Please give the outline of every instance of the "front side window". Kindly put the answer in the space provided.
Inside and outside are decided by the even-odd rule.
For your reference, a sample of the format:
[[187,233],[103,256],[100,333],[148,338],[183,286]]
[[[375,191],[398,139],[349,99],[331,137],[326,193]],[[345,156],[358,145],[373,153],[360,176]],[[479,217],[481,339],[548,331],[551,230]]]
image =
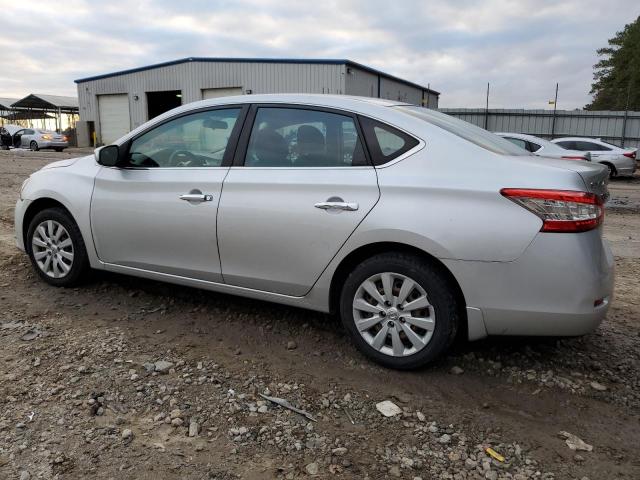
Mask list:
[[244,165],[251,167],[343,167],[368,165],[358,132],[352,117],[329,112],[304,109],[263,107],[258,109],[249,141]]
[[237,108],[205,111],[180,117],[165,123],[145,133],[133,141],[129,149],[129,165],[133,167],[162,167],[166,168],[181,167],[220,167],[226,152],[229,140],[241,110]]

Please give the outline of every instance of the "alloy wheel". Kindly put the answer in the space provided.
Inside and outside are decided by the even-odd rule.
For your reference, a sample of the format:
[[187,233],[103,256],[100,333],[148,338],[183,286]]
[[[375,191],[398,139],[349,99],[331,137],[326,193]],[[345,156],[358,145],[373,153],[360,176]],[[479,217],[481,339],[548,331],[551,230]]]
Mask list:
[[66,276],[70,272],[73,265],[74,255],[74,248],[72,240],[69,233],[63,225],[54,220],[45,220],[37,226],[33,234],[31,245],[33,256],[38,267],[48,276],[54,278],[61,278]]
[[353,316],[356,327],[363,339],[373,348],[383,354],[396,357],[413,355],[424,348],[432,338],[436,322],[435,310],[429,301],[426,291],[418,282],[402,274],[390,272],[382,272],[374,275],[365,280],[356,291],[353,302]]

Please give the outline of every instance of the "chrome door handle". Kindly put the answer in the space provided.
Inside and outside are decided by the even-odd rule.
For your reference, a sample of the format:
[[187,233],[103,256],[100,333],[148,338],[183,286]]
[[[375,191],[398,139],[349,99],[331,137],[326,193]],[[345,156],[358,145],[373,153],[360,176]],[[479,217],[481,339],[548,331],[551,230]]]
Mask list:
[[204,194],[184,194],[179,196],[179,198],[186,201],[193,202],[203,202],[210,201],[214,200],[212,195]]
[[352,202],[337,202],[328,201],[324,202],[320,202],[315,204],[315,208],[326,210],[337,210],[354,211],[358,210],[359,206],[358,203]]

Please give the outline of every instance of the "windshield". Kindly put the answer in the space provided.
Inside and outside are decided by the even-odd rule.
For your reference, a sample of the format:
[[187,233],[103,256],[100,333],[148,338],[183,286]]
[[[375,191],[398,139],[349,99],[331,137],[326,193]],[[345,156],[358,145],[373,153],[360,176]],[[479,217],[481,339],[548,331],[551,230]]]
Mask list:
[[496,135],[472,124],[443,113],[422,107],[401,105],[394,107],[414,117],[418,118],[435,126],[443,129],[478,146],[495,153],[507,155],[527,156],[532,154],[527,151]]

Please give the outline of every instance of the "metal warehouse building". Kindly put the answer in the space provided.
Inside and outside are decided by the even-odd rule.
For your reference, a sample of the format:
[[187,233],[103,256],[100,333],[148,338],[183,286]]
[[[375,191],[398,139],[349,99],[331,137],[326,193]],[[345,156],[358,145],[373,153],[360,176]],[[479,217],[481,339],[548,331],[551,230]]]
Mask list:
[[152,118],[168,110],[190,102],[231,95],[267,93],[299,93],[342,94],[383,98],[403,101],[432,108],[438,108],[439,93],[428,88],[348,60],[259,59],[223,58],[187,58],[179,60],[85,78],[76,80],[81,120],[77,125],[79,146],[89,146],[94,130],[99,144],[108,144]]

